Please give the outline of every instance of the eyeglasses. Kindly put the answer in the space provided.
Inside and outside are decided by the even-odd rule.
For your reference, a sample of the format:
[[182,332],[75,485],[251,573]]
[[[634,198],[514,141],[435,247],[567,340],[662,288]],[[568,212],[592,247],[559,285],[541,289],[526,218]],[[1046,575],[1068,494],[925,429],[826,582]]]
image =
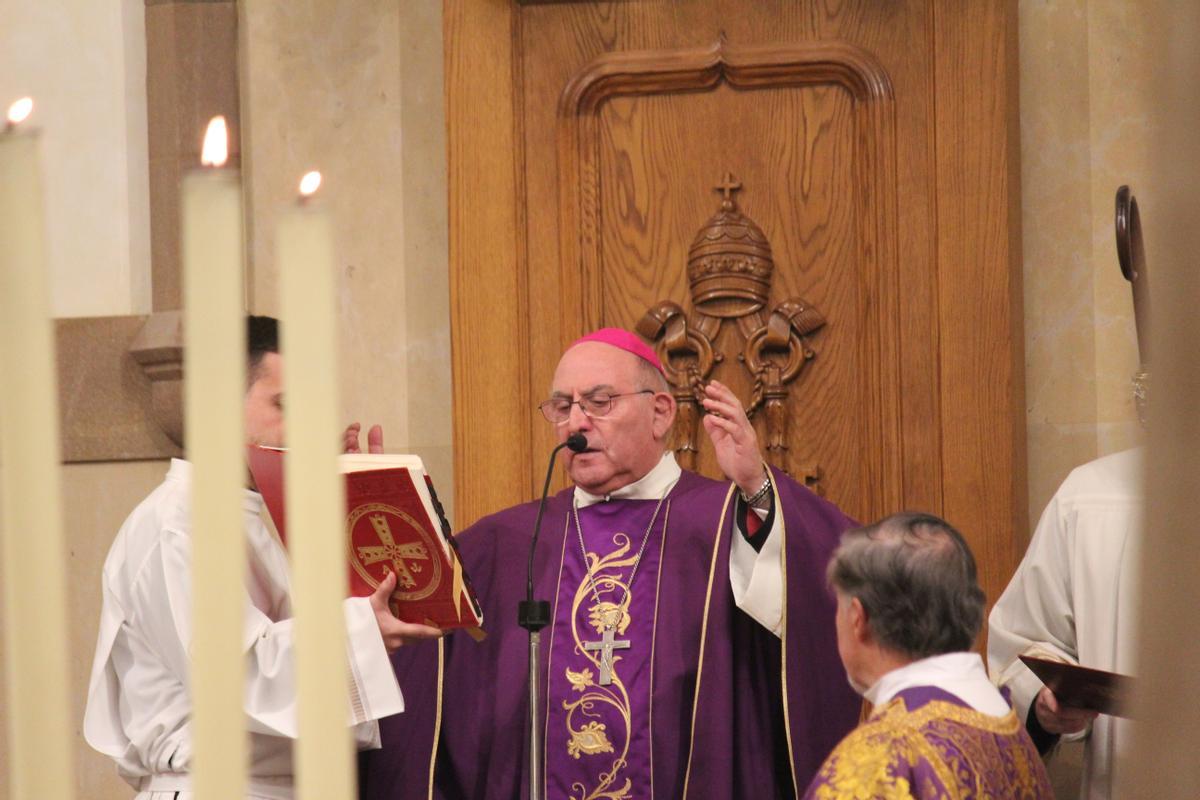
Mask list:
[[647,389],[637,391],[617,394],[602,392],[581,396],[579,400],[572,401],[565,397],[555,397],[540,403],[539,408],[546,419],[550,422],[556,424],[563,424],[569,419],[572,406],[578,404],[582,412],[590,418],[603,418],[611,412],[613,402],[616,398],[643,394],[655,394],[654,390]]

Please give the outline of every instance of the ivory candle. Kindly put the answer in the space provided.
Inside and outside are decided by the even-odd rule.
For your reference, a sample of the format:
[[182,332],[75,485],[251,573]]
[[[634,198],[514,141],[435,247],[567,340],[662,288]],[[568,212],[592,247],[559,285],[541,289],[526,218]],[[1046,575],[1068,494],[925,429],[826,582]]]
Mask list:
[[0,375],[0,497],[5,609],[4,650],[6,658],[10,789],[14,800],[74,797],[72,730],[68,704],[67,595],[60,484],[60,444],[54,336],[44,252],[44,233],[38,135],[16,127],[32,110],[32,101],[26,98],[13,104],[6,127],[0,133]]
[[193,787],[199,800],[244,797],[248,745],[243,714],[242,636],[245,596],[243,581],[245,551],[242,508],[246,474],[243,425],[246,372],[246,334],[243,307],[243,245],[240,179],[236,170],[225,168],[227,141],[224,120],[218,116],[209,126],[202,162],[208,166],[185,175],[182,188],[184,293],[185,307],[185,447],[192,466],[192,493],[193,617],[191,695],[194,744]]
[[296,640],[299,740],[296,751],[297,788],[299,800],[349,800],[354,795],[353,746],[347,723],[349,706],[346,640],[342,603],[347,593],[344,548],[345,501],[343,484],[336,467],[341,429],[338,420],[336,289],[331,225],[326,211],[309,197],[320,183],[319,173],[309,173],[302,181],[302,197],[282,215],[276,234],[283,316],[282,349],[288,362],[284,371],[286,427],[289,447],[286,469],[286,503],[293,576],[293,608]]

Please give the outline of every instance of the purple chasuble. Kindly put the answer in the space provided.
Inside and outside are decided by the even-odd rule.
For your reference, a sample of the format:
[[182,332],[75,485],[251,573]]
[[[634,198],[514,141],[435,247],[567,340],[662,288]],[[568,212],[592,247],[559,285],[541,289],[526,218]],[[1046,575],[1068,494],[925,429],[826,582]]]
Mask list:
[[935,687],[914,687],[900,692],[842,741],[821,768],[805,795],[806,800],[851,800],[855,798],[902,798],[952,800],[993,797],[1015,800],[1053,800],[1054,795],[1041,758],[1015,712],[999,718],[976,711],[955,696]]
[[[735,606],[729,579],[730,541],[738,535],[729,485],[685,471],[663,505],[633,585],[627,630],[613,638],[632,642],[613,654],[618,683],[600,686],[598,664],[577,652],[572,624],[582,643],[601,640],[590,620],[595,600],[583,586],[582,558],[572,516],[572,490],[565,490],[549,500],[534,558],[535,596],[555,604],[555,620],[542,634],[543,729],[548,769],[536,779],[547,781],[550,799],[585,796],[598,789],[597,771],[611,771],[614,757],[629,748],[605,798],[795,798],[836,744],[857,723],[861,702],[849,687],[837,654],[834,599],[825,586],[824,569],[842,531],[854,524],[834,506],[775,470],[779,498],[774,535],[783,535],[786,600],[783,642]],[[464,562],[484,608],[487,639],[477,643],[461,633],[400,648],[392,659],[405,700],[405,712],[380,721],[382,749],[360,753],[360,796],[366,800],[425,798],[511,800],[527,796],[527,633],[517,625],[517,605],[525,596],[526,560],[537,504],[529,503],[484,518],[457,537]],[[656,501],[615,500],[579,510],[588,552],[614,559],[611,575],[626,580]],[[571,712],[571,703],[602,690],[621,699],[620,705],[594,698]],[[614,588],[601,594],[601,604],[624,602]]]
[[[545,735],[546,797],[578,800],[631,794],[633,786],[651,786],[650,762],[651,656],[654,642],[656,594],[660,551],[671,505],[643,500],[596,503],[578,511],[578,529],[573,515],[568,522],[548,665],[547,722]],[[609,683],[604,683],[604,629],[612,627],[614,639],[626,645],[613,651]]]

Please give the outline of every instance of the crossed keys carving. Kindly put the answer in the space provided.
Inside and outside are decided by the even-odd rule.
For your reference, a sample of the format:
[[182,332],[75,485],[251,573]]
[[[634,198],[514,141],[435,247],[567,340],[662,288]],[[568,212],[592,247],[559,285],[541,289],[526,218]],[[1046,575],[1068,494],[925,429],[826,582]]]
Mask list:
[[725,357],[716,344],[723,323],[730,322],[743,339],[737,359],[753,378],[753,394],[746,406],[748,415],[763,414],[767,461],[803,480],[813,490],[821,493],[821,470],[818,464],[790,464],[786,405],[790,385],[816,355],[809,338],[827,323],[823,315],[806,299],[794,295],[768,310],[767,306],[775,266],[770,244],[762,230],[739,210],[734,195],[743,185],[729,172],[715,188],[722,196],[719,210],[702,226],[688,250],[687,272],[694,314],[688,315],[680,304],[668,298],[649,308],[637,325],[637,332],[656,346],[678,405],[676,432],[681,440],[675,450],[686,468],[695,466],[703,384]]
[[[403,588],[412,589],[417,585],[412,573],[419,573],[423,570],[420,561],[428,561],[430,557],[423,543],[416,542],[397,545],[386,516],[382,514],[370,514],[369,519],[380,541],[378,545],[357,546],[357,551],[360,559],[364,565],[368,566],[386,561],[385,569],[391,568],[397,575],[398,584]],[[409,564],[406,559],[415,562]]]

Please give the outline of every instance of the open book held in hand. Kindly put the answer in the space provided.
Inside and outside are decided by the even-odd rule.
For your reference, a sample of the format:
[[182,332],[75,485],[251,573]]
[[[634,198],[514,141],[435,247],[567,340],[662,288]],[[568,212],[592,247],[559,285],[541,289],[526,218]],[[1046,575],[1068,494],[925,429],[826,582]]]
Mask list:
[[1055,654],[1034,645],[1018,657],[1054,694],[1060,705],[1121,717],[1128,717],[1130,695],[1134,679],[1129,676],[1086,667],[1064,661]]
[[[339,469],[345,478],[347,504],[346,535],[350,595],[370,596],[389,573],[395,572],[398,582],[389,602],[392,611],[401,621],[433,625],[442,628],[465,628],[476,640],[483,638],[483,611],[464,571],[444,512],[419,456],[392,454],[347,454],[339,457]],[[249,468],[282,542],[287,545],[284,475],[285,449],[252,445],[248,449]]]

